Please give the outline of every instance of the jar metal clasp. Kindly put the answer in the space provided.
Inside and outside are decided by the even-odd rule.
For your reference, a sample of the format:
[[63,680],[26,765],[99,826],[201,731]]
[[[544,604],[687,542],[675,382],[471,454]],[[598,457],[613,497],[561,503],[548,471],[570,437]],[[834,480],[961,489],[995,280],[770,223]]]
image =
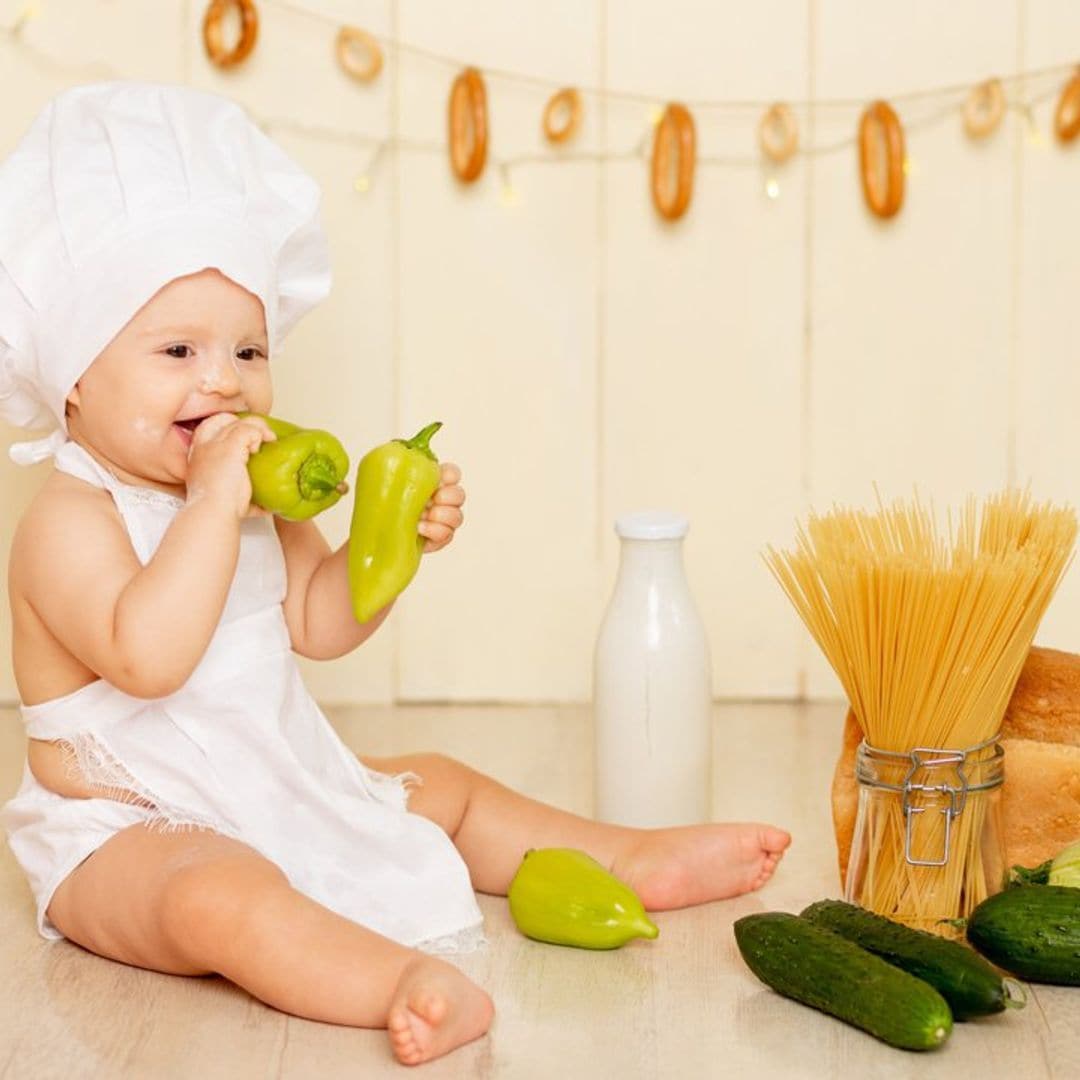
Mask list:
[[[1003,750],[996,735],[980,743],[962,750],[928,747],[916,747],[907,752],[887,751],[872,747],[864,740],[860,747],[859,764],[857,775],[860,782],[868,786],[900,793],[905,832],[904,857],[909,866],[940,867],[947,865],[950,857],[953,823],[966,807],[969,792],[986,790],[1001,785],[1000,774],[983,783],[970,783],[966,770],[971,757],[992,747],[990,759],[976,759],[976,767],[994,762],[999,765]],[[932,806],[922,805],[924,799],[942,803],[937,810],[944,818],[940,858],[916,857],[914,851],[917,822]],[[876,775],[869,775],[869,759],[894,761],[897,765],[907,762],[909,767],[900,784],[888,783]],[[955,774],[955,782],[924,782],[934,778],[933,770],[951,768]],[[924,770],[930,773],[930,777],[922,776]]]
[[[902,786],[902,807],[905,819],[905,859],[910,865],[939,867],[947,864],[950,856],[951,828],[953,820],[963,811],[967,799],[968,781],[963,768],[966,758],[966,751],[944,751],[932,748],[918,747],[910,750],[911,767],[904,778]],[[940,811],[944,818],[943,852],[940,859],[922,859],[914,857],[912,850],[914,826],[917,816],[926,812],[927,806],[916,805],[912,798],[913,792],[938,793],[947,801]],[[957,787],[946,783],[935,784],[916,783],[914,779],[921,769],[931,769],[954,764],[958,782]]]

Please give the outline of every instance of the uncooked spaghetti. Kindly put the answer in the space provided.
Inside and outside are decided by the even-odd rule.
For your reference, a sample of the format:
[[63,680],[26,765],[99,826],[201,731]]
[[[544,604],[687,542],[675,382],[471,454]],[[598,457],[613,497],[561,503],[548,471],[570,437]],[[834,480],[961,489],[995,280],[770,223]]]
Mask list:
[[[912,762],[898,758],[918,747],[963,750],[993,741],[1041,619],[1069,563],[1078,527],[1073,509],[1034,503],[1027,493],[1007,491],[986,500],[981,508],[969,497],[945,536],[919,500],[882,505],[874,512],[837,509],[825,515],[811,515],[791,551],[765,550],[766,561],[838,676],[869,747],[898,753],[897,764],[879,773],[889,783],[902,786]],[[998,885],[982,857],[985,800],[969,797],[954,817],[924,804],[909,821],[897,795],[867,816],[860,800],[860,824],[865,855],[859,901],[874,911],[917,925],[932,925],[940,918],[962,916]],[[947,859],[942,866],[916,865],[905,855],[905,842],[926,850],[945,850],[945,829],[951,826]],[[971,755],[964,765],[971,783],[993,749]]]

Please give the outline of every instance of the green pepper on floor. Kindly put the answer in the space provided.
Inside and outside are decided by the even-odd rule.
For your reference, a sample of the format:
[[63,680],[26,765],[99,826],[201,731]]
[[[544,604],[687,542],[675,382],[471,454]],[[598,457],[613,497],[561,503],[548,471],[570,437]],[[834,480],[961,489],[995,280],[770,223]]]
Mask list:
[[409,440],[396,439],[372,449],[360,460],[356,475],[353,513],[349,541],[348,574],[354,614],[359,623],[366,622],[402,592],[416,573],[425,541],[417,532],[420,516],[439,485],[440,471],[438,459],[428,446],[429,440],[442,425],[435,421]]
[[309,519],[333,505],[348,491],[347,476],[350,461],[340,442],[328,432],[316,429],[306,429],[276,418],[245,412],[237,417],[261,416],[277,437],[275,441],[264,443],[248,460],[248,470],[252,485],[252,503],[287,520],[296,521]]
[[527,850],[507,891],[511,915],[519,930],[528,937],[547,943],[599,950],[619,948],[633,938],[655,939],[660,931],[648,916],[637,894],[584,851],[564,848],[544,848]]

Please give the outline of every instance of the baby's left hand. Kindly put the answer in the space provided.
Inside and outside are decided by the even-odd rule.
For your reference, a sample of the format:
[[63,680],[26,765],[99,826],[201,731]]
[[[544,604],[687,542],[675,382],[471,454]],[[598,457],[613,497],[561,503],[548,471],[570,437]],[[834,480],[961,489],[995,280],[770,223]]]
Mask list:
[[418,533],[426,539],[423,550],[424,554],[437,551],[449,544],[464,520],[461,508],[465,501],[465,489],[460,485],[461,472],[458,466],[451,462],[442,462],[440,468],[440,483],[423,513],[418,526]]

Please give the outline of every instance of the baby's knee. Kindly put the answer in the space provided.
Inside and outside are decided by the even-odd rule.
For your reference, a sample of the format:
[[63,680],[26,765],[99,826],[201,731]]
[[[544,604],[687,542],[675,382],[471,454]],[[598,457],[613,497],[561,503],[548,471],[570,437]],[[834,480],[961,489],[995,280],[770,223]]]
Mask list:
[[162,931],[183,956],[217,971],[224,953],[236,945],[257,916],[258,909],[283,891],[291,889],[287,877],[277,866],[256,853],[239,850],[209,855],[174,867],[163,884],[159,911]]
[[409,771],[416,773],[420,777],[421,782],[428,781],[435,783],[453,778],[478,775],[473,769],[453,757],[437,752],[420,752],[409,756],[407,760]]

